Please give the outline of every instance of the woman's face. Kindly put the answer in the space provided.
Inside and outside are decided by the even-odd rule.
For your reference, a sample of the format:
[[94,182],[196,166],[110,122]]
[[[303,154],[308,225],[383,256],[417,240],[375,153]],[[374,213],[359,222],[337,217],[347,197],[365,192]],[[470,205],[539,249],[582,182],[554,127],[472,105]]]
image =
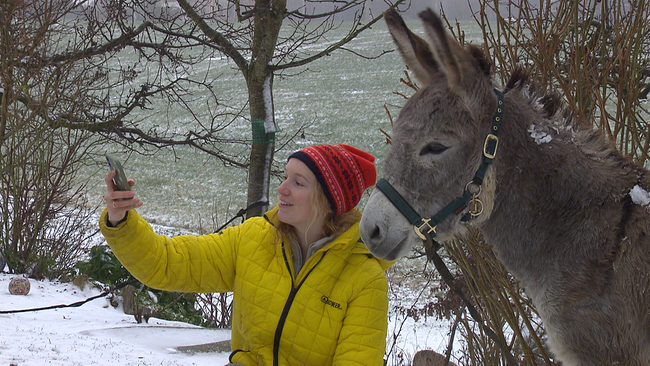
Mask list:
[[[298,159],[292,158],[286,164],[284,174],[285,179],[278,188],[279,200],[278,220],[293,226],[298,232],[305,233],[313,220],[312,216],[314,208],[312,207],[310,198],[319,183],[313,173],[303,162]],[[315,213],[318,215],[323,215],[323,213]]]

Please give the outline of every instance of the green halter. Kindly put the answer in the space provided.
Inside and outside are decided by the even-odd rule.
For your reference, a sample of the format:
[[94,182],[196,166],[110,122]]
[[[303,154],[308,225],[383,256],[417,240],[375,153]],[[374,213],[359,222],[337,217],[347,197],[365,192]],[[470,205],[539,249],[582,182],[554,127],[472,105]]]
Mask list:
[[424,218],[416,212],[392,186],[389,182],[382,178],[375,185],[407,219],[412,224],[417,235],[429,245],[424,245],[428,252],[432,248],[436,251],[442,246],[434,240],[438,225],[451,214],[460,214],[471,200],[475,207],[467,213],[461,220],[466,221],[481,214],[483,210],[483,204],[478,198],[487,168],[495,158],[498,146],[498,134],[502,120],[504,105],[504,97],[501,91],[494,89],[498,99],[497,107],[494,114],[491,131],[487,136],[484,143],[482,162],[473,178],[466,186],[463,194],[445,207],[435,215],[429,218]]

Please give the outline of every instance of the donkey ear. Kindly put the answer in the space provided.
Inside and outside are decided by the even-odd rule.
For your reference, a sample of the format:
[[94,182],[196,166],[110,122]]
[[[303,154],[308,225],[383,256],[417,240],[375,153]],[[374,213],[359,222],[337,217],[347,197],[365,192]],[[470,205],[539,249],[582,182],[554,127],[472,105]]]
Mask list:
[[466,51],[454,40],[448,36],[440,19],[431,9],[427,9],[419,14],[420,18],[422,19],[429,42],[429,46],[433,54],[439,65],[439,69],[445,74],[449,88],[457,92],[461,91],[463,87],[463,74],[461,71],[460,59],[466,58]]
[[404,61],[413,74],[415,78],[421,85],[428,85],[432,80],[433,75],[438,73],[438,65],[433,56],[426,41],[410,31],[401,17],[395,9],[391,8],[384,13],[384,18],[390,33]]

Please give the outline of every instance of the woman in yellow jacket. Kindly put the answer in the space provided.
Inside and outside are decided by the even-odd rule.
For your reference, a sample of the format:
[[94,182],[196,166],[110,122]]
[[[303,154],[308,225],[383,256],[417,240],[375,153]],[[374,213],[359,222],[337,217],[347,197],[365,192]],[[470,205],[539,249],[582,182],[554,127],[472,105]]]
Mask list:
[[108,206],[100,218],[101,231],[118,259],[139,280],[152,288],[181,292],[234,292],[230,363],[249,365],[382,365],[386,342],[388,300],[385,270],[392,264],[373,257],[360,240],[358,224],[362,213],[355,208],[364,190],[376,182],[376,172],[372,155],[347,145],[319,145],[305,148],[292,154],[285,167],[285,179],[278,188],[279,204],[263,216],[249,219],[239,226],[231,227],[220,233],[200,236],[179,236],[171,238],[155,234],[150,225],[134,211],[143,204],[131,191],[117,191],[113,181],[114,171],[106,175],[107,193],[104,197]]

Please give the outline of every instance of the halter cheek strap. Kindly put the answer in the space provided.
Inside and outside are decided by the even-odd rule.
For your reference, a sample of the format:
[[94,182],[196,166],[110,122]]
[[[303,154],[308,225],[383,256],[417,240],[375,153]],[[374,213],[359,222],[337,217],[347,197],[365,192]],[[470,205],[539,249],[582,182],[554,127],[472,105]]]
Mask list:
[[415,232],[425,243],[425,249],[428,251],[432,249],[436,251],[442,246],[434,240],[438,225],[451,214],[459,214],[464,211],[469,201],[473,202],[473,207],[461,220],[466,222],[482,213],[483,209],[483,204],[478,197],[481,191],[481,186],[488,167],[493,161],[496,155],[499,140],[498,136],[504,111],[504,97],[501,91],[494,89],[498,99],[497,106],[493,118],[491,130],[484,141],[482,162],[473,178],[466,186],[463,194],[445,207],[435,215],[429,218],[424,218],[415,211],[409,204],[392,186],[389,182],[382,178],[377,181],[376,186],[407,219],[413,225]]

